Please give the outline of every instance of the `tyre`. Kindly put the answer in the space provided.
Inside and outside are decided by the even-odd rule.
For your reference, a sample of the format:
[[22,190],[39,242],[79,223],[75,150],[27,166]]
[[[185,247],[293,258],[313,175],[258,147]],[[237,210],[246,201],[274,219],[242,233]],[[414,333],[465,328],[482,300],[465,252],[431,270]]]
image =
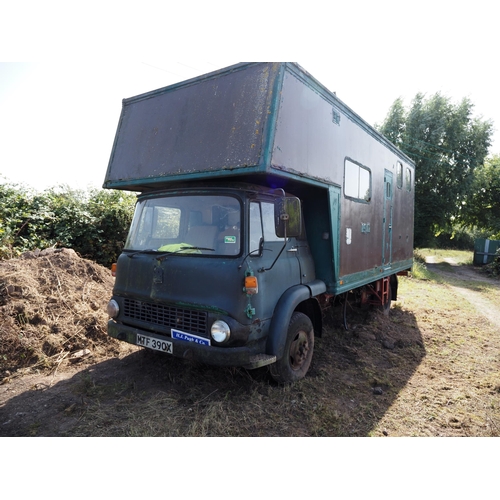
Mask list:
[[270,372],[273,379],[280,383],[292,383],[301,379],[305,376],[310,366],[312,358],[314,345],[314,329],[311,320],[305,314],[298,312],[293,312],[288,328],[284,354],[282,358],[270,366]]

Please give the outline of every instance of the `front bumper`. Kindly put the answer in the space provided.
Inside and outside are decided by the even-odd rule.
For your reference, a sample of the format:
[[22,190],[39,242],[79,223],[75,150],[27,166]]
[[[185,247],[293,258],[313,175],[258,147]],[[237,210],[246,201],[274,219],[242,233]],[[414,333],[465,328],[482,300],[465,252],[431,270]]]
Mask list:
[[273,363],[277,360],[275,356],[265,354],[266,339],[261,339],[251,345],[240,347],[228,347],[228,348],[212,346],[207,346],[170,338],[147,331],[115,322],[112,318],[108,322],[108,335],[113,338],[135,345],[137,345],[137,335],[142,335],[162,341],[167,340],[172,343],[172,355],[183,358],[218,366],[236,366],[248,369],[253,369]]

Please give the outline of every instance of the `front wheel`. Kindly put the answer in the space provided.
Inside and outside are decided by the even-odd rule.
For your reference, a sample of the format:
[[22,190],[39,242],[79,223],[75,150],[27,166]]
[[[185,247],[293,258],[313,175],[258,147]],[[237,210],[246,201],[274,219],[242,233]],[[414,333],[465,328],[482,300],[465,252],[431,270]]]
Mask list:
[[270,366],[270,372],[273,379],[280,383],[292,383],[301,379],[305,376],[310,366],[312,358],[314,345],[314,329],[311,320],[305,314],[298,312],[294,312],[292,316],[289,324],[283,357]]

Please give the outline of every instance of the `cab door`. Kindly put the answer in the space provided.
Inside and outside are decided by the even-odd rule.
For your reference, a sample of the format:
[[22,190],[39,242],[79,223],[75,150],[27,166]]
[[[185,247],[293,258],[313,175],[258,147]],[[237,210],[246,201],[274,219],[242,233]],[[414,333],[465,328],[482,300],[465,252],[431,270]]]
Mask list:
[[[274,308],[284,291],[293,286],[301,283],[301,271],[297,254],[298,250],[295,238],[288,239],[284,250],[285,240],[276,235],[274,219],[274,205],[273,200],[254,200],[249,203],[249,244],[248,251],[252,253],[247,260],[247,272],[252,272],[257,276],[259,289],[258,294],[253,297],[253,301],[256,316],[262,319],[269,318],[273,315]],[[259,256],[259,239],[263,238],[262,252]]]

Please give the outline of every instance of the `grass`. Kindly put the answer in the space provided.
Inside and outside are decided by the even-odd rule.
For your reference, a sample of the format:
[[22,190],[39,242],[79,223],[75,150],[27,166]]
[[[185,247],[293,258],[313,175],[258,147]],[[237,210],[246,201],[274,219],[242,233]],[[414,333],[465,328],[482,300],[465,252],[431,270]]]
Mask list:
[[423,257],[434,257],[438,262],[442,262],[446,259],[453,259],[457,264],[462,265],[471,265],[473,262],[473,252],[465,250],[451,250],[428,248],[417,249],[416,254]]
[[[397,303],[393,303],[389,317],[375,311],[365,311],[355,307],[349,310],[349,331],[343,330],[341,310],[336,308],[326,313],[324,335],[316,341],[312,366],[306,378],[291,386],[278,386],[271,380],[265,368],[250,372],[242,369],[210,367],[144,350],[126,356],[120,361],[108,359],[74,376],[72,387],[74,399],[69,411],[60,411],[67,424],[50,428],[42,421],[36,428],[37,435],[92,436],[161,436],[184,437],[222,436],[262,437],[267,436],[305,436],[318,437],[343,436],[500,436],[500,329],[486,320],[465,295],[456,292],[459,286],[488,298],[498,297],[498,288],[486,281],[469,282],[458,273],[438,273],[428,269],[422,256],[428,255],[426,249],[417,254],[417,264],[411,277],[400,277]],[[432,255],[443,262],[450,257],[466,264],[465,255],[432,250]],[[44,397],[52,397],[57,385],[44,393]],[[35,431],[31,428],[25,431],[26,435]]]
[[[276,386],[263,371],[252,372],[236,369],[224,369],[195,365],[147,352],[136,353],[143,358],[142,388],[129,381],[130,389],[109,403],[109,396],[86,399],[86,410],[70,435],[137,436],[500,436],[500,376],[497,369],[500,358],[500,335],[498,330],[488,325],[469,302],[456,294],[446,283],[409,277],[400,280],[399,300],[392,308],[390,317],[353,310],[350,317],[351,331],[343,331],[335,311],[329,316],[326,334],[317,342],[313,366],[305,379],[292,386]],[[149,387],[147,381],[150,376],[154,379]],[[97,395],[94,385],[87,383]]]

